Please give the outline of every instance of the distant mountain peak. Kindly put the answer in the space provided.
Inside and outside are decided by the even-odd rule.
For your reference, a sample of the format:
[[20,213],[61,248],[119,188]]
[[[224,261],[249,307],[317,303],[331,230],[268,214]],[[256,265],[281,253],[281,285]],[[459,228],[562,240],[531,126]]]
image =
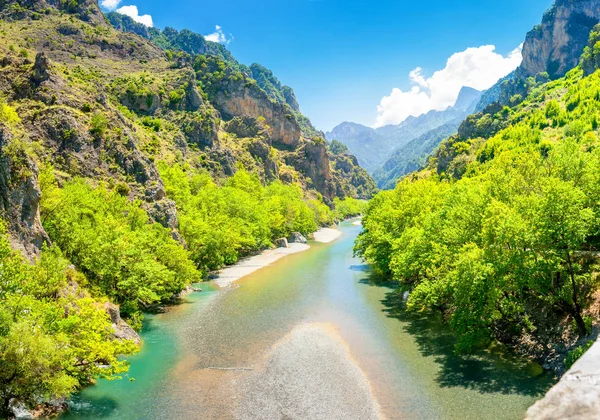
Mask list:
[[463,111],[467,111],[473,104],[477,100],[481,97],[482,92],[470,87],[465,86],[461,88],[461,89],[454,105],[455,109]]

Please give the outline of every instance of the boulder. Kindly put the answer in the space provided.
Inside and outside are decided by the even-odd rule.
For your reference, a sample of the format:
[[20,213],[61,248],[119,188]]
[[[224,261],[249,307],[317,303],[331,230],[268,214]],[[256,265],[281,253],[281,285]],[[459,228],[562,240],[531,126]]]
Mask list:
[[306,244],[307,242],[307,240],[301,233],[297,232],[293,232],[290,237],[289,239],[289,243],[297,243]]
[[15,420],[32,420],[35,418],[32,412],[26,409],[25,405],[13,398],[9,403],[9,409],[13,415]]
[[120,310],[118,306],[107,301],[104,306],[105,310],[108,314],[111,320],[114,331],[114,338],[121,340],[131,340],[135,342],[135,344],[139,346],[141,343],[141,338],[136,331],[123,320],[120,316]]
[[274,241],[274,244],[279,248],[287,248],[289,247],[288,242],[286,238],[279,238]]

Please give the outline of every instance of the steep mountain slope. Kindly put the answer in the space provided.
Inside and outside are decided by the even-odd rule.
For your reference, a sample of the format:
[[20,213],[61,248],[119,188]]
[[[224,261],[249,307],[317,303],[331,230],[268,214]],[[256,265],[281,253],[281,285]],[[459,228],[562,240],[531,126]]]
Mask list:
[[328,140],[337,140],[348,146],[350,152],[357,156],[359,164],[372,174],[386,162],[394,151],[400,149],[413,140],[454,120],[464,118],[472,110],[473,104],[477,102],[480,93],[474,89],[464,87],[461,91],[455,105],[443,111],[432,111],[417,117],[409,117],[399,125],[389,125],[375,129],[358,124],[347,122],[342,123],[326,134]]
[[428,158],[443,140],[456,133],[461,123],[465,117],[473,112],[481,97],[481,92],[471,88],[463,87],[460,92],[456,103],[452,109],[452,113],[449,112],[444,115],[455,115],[455,118],[441,125],[430,130],[400,147],[396,148],[391,157],[384,163],[382,167],[378,168],[373,172],[373,176],[379,188],[386,189],[391,189],[394,187],[396,180],[423,167]]
[[397,180],[406,175],[422,168],[426,163],[428,158],[432,153],[440,144],[444,140],[456,133],[463,118],[459,118],[434,129],[412,140],[407,144],[395,151],[390,159],[387,160],[383,166],[374,171],[373,177],[376,181],[379,188],[384,189],[393,189]]
[[[83,3],[66,15],[53,14],[54,4],[38,1],[26,8],[11,0],[2,7],[3,27],[1,93],[20,113],[23,124],[23,137],[42,146],[37,159],[52,159],[56,169],[72,175],[122,180],[128,183],[133,197],[141,197],[151,209],[164,200],[164,188],[154,161],[203,157],[197,163],[218,178],[232,175],[240,163],[266,181],[277,179],[300,183],[306,190],[315,189],[329,202],[336,196],[350,195],[368,197],[374,187],[358,185],[355,178],[345,178],[345,173],[334,170],[324,141],[305,137],[303,129],[289,104],[274,101],[254,79],[239,70],[239,65],[222,46],[204,40],[202,36],[185,31],[147,29],[149,38],[157,39],[182,52],[165,54],[156,44],[134,34],[118,33],[108,26],[94,2]],[[103,138],[90,134],[89,127],[100,112],[106,119],[110,134]],[[40,243],[36,216],[26,223],[30,234],[17,241],[25,244]],[[283,92],[295,106],[291,89],[282,87],[266,69],[255,66],[255,73],[266,74],[277,93]],[[36,215],[35,191],[37,183],[34,176],[29,179],[33,189],[25,194],[31,214]],[[139,25],[133,25],[126,17],[121,20],[124,29],[140,32]],[[45,13],[43,19],[35,19],[37,13]],[[24,229],[13,225],[10,232]],[[362,176],[365,182],[370,183],[368,176]],[[73,20],[73,16],[80,16],[83,20]]]
[[[237,261],[240,257],[272,246],[275,240],[299,232],[306,235],[346,215],[341,209],[359,208],[351,197],[369,198],[375,190],[374,182],[350,154],[330,152],[326,141],[299,112],[293,93],[263,67],[248,68],[239,64],[225,48],[191,32],[141,28],[126,18],[110,20],[125,32],[113,28],[94,1],[6,0],[0,2],[0,216],[0,418],[10,405],[34,407],[41,401],[63,397],[99,377],[111,378],[127,370],[127,362],[117,357],[135,352],[136,333],[126,322],[139,329],[144,312],[177,297],[189,284],[205,279],[208,272]],[[334,203],[344,203],[334,211]]]
[[[524,99],[531,89],[550,80],[564,76],[566,72],[573,68],[578,64],[584,48],[587,44],[590,31],[600,19],[600,0],[558,0],[543,17],[542,22],[527,34],[523,47],[523,62],[514,72],[497,82],[494,86],[483,93],[477,104],[470,112],[480,112],[484,115],[489,115],[488,119],[475,118],[465,120],[463,124],[459,121],[455,121],[440,129],[440,133],[430,132],[425,137],[430,145],[436,142],[434,138],[438,137],[438,144],[449,132],[448,128],[453,126],[452,135],[459,126],[464,131],[499,129],[498,121],[494,122],[492,117],[498,110],[498,104],[514,106]],[[379,187],[384,188],[393,187],[394,180],[411,172],[424,162],[433,149],[423,143],[423,150],[428,150],[415,159],[414,155],[415,143],[411,143],[410,147],[405,151],[398,149],[389,161],[384,164],[382,168],[372,173]],[[479,128],[473,127],[473,121],[478,121]],[[490,127],[483,128],[484,124]]]
[[538,84],[559,78],[578,65],[581,56],[588,41],[590,31],[600,20],[600,0],[557,0],[553,5],[544,15],[541,23],[533,28],[526,36],[523,46],[523,60],[521,64],[509,78],[501,80],[493,87],[484,94],[480,103],[477,107],[477,111],[482,111],[493,102],[497,101],[502,105],[509,105],[511,101],[515,104],[526,97],[531,88]]

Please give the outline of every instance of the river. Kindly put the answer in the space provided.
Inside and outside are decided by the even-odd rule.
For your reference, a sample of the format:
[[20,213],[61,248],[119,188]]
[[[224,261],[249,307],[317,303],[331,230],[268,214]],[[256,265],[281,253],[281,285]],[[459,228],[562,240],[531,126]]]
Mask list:
[[70,419],[273,419],[521,419],[531,404],[553,384],[554,379],[537,365],[510,356],[498,348],[477,356],[459,357],[453,353],[453,338],[437,320],[391,310],[391,303],[397,299],[390,288],[377,282],[367,266],[352,255],[353,242],[361,228],[346,221],[342,226],[343,236],[331,244],[313,244],[310,250],[287,257],[238,281],[236,287],[220,290],[210,283],[202,284],[204,291],[188,296],[184,303],[163,314],[147,316],[142,333],[144,344],[140,353],[131,358],[131,372],[120,381],[100,381],[73,398],[72,412],[62,417]]

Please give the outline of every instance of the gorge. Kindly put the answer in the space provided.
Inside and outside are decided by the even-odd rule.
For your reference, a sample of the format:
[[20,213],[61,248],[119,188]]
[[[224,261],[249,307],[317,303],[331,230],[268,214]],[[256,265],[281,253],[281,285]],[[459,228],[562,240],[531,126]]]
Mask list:
[[[152,25],[152,18],[116,1],[76,0],[0,0],[0,418],[131,419],[187,418],[286,419],[512,419],[593,418],[600,410],[587,396],[599,394],[596,376],[600,311],[600,188],[600,0],[557,0],[523,40],[522,61],[485,91],[461,83],[445,106],[377,128],[346,122],[324,134],[302,111],[306,85],[295,91],[263,64],[244,64],[227,48],[232,39],[217,25],[214,35]],[[410,76],[422,95],[432,89],[418,67]],[[327,2],[308,2],[311,11],[327,9]],[[297,51],[290,67],[298,66],[303,52]]]

